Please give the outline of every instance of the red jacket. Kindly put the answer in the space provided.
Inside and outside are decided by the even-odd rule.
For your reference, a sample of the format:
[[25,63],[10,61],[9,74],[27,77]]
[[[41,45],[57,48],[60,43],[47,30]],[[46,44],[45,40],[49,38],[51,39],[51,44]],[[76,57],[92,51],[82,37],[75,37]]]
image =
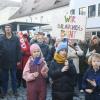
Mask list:
[[23,70],[25,66],[27,61],[28,61],[28,57],[29,58],[31,54],[30,53],[30,45],[28,41],[29,40],[25,41],[26,49],[21,48],[22,53],[22,57],[20,62],[20,66],[19,64],[17,68]]

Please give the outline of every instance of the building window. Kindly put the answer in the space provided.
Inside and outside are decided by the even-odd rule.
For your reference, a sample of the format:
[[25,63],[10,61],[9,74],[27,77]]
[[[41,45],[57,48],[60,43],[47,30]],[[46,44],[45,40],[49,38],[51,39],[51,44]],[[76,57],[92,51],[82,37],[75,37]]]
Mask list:
[[88,17],[95,17],[96,13],[96,5],[90,5],[92,6],[88,6]]
[[100,39],[100,31],[97,31],[97,35]]
[[71,9],[73,10],[70,10],[70,14],[73,15],[75,15],[75,9]]
[[92,35],[96,35],[96,34],[95,30],[93,33],[92,31]]
[[100,16],[100,4],[98,4],[98,16]]
[[86,7],[81,7],[83,8],[79,8],[79,15],[86,15]]

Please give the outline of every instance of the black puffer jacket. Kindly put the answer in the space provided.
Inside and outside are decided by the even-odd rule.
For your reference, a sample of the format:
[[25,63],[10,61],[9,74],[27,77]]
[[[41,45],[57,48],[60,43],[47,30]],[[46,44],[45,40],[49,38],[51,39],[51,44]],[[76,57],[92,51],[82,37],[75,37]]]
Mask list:
[[[20,61],[21,56],[20,47],[20,43],[18,37],[13,35],[11,39],[7,39],[5,36],[5,35],[1,37],[0,40],[0,45],[1,43],[4,50],[4,55],[3,56],[4,60],[3,63],[4,61],[2,68],[6,69],[10,69],[8,68],[12,66],[15,65],[16,65],[16,63]],[[9,67],[8,66],[9,64]]]
[[75,82],[76,72],[75,67],[72,60],[69,60],[69,70],[65,72],[61,72],[62,67],[63,69],[64,64],[58,64],[54,59],[51,63],[49,71],[50,77],[51,77],[53,82],[52,86],[53,92],[69,92],[67,93],[72,92],[73,94]]

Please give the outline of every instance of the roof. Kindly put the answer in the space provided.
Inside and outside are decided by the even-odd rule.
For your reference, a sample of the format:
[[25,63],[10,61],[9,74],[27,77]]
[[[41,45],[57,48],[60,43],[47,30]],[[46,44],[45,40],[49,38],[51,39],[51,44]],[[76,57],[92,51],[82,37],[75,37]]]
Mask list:
[[12,30],[14,31],[17,31],[17,25],[21,26],[20,27],[20,31],[29,30],[33,29],[33,27],[37,27],[47,25],[49,24],[36,23],[23,22],[10,22],[12,23],[8,23],[1,25],[0,24],[1,29],[4,25],[9,24],[13,25],[12,26]]
[[69,5],[70,0],[22,0],[22,5],[18,11],[12,16],[11,15],[10,19],[15,19],[16,18],[25,16],[34,14],[46,11],[57,8]]
[[21,3],[15,1],[7,0],[0,0],[0,10],[1,10],[7,7],[20,7],[21,5]]

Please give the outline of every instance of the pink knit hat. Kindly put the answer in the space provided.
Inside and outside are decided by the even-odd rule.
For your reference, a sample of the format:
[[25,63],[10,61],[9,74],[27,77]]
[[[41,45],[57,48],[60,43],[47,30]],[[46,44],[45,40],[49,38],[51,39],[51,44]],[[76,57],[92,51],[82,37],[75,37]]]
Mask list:
[[38,44],[32,44],[30,47],[30,53],[32,54],[34,50],[40,50],[41,52],[41,50]]

